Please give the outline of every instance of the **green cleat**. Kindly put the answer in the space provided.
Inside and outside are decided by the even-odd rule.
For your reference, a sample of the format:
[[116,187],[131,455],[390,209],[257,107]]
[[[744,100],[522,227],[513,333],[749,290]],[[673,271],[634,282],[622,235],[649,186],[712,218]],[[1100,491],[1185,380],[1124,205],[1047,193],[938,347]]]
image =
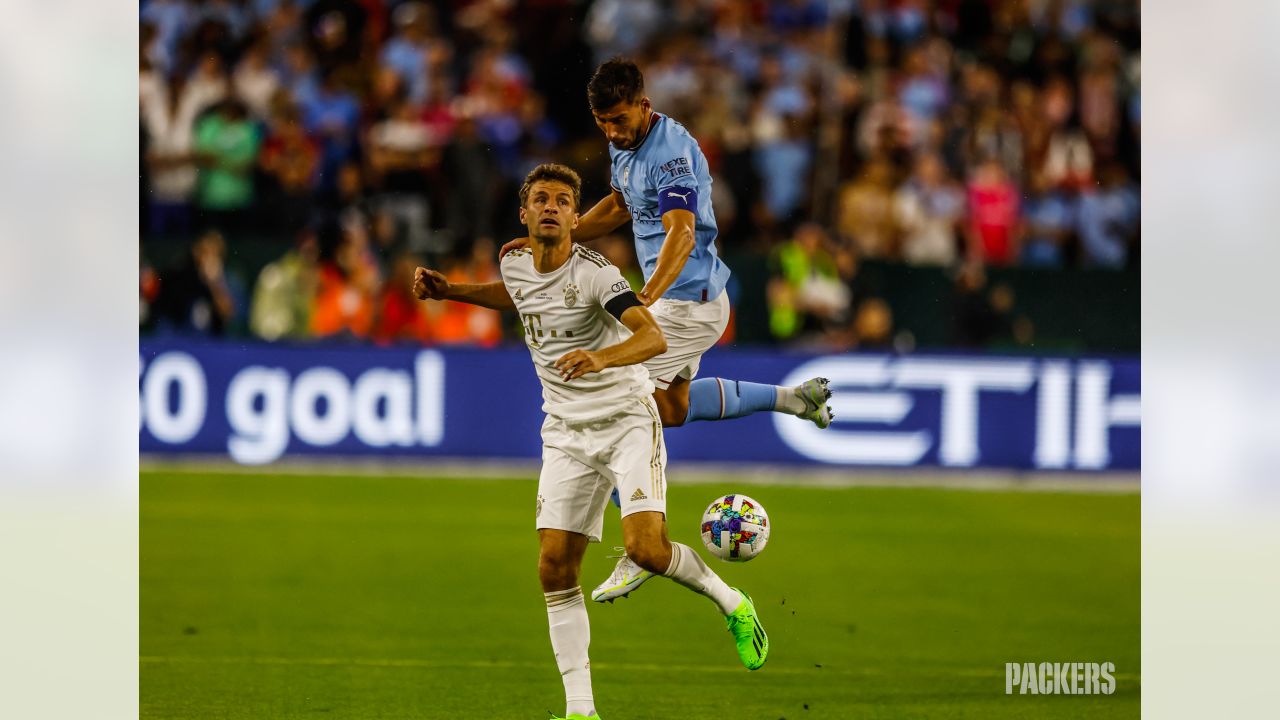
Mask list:
[[796,387],[794,392],[804,403],[806,407],[805,412],[799,414],[798,417],[814,422],[820,430],[830,426],[834,415],[826,402],[832,395],[827,378],[813,378]]
[[596,714],[589,716],[578,714],[570,714],[565,718],[561,718],[558,716],[552,716],[551,720],[601,720],[600,716]]
[[769,650],[769,642],[767,634],[759,621],[751,598],[742,590],[732,588],[742,596],[742,603],[734,612],[726,616],[727,629],[735,636],[739,656],[745,667],[752,671],[759,669],[766,661]]

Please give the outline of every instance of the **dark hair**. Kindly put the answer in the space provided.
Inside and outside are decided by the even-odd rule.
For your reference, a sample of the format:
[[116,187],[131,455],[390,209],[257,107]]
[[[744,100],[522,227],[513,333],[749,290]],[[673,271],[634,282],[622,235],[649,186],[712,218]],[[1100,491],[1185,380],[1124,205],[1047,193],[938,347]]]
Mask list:
[[551,181],[563,183],[571,188],[575,211],[581,207],[581,178],[571,167],[555,163],[544,163],[536,167],[527,175],[519,193],[521,207],[525,207],[533,183],[540,181]]
[[621,57],[615,57],[598,66],[588,84],[588,103],[593,110],[601,110],[612,107],[621,102],[632,103],[644,95],[644,79],[639,67],[633,62]]

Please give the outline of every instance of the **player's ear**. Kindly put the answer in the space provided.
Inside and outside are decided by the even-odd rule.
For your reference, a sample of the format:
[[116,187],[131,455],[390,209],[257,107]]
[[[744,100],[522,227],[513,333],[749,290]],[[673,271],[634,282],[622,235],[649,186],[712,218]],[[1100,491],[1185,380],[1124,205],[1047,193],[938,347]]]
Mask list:
[[576,229],[579,224],[581,215],[577,211],[573,215],[573,219],[571,227],[572,229]]
[[527,225],[527,218],[526,211],[524,207],[519,207],[519,218],[522,225]]

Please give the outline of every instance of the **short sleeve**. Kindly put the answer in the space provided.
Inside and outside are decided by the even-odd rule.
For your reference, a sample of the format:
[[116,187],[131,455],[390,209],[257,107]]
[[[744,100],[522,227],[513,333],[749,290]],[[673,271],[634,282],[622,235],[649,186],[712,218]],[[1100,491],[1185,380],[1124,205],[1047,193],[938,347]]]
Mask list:
[[628,281],[622,277],[620,270],[612,264],[604,264],[591,275],[591,287],[587,288],[588,298],[592,303],[605,307],[609,302],[622,295],[634,293]]
[[697,184],[695,163],[701,159],[701,153],[693,140],[689,138],[664,149],[657,157],[650,172],[650,179],[653,186],[660,192],[672,188],[696,188]]

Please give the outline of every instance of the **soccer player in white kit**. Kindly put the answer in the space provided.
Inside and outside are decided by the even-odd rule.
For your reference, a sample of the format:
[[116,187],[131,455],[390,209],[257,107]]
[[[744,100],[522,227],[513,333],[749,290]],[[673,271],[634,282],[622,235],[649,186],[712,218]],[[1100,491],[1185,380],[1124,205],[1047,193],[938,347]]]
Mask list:
[[543,389],[543,464],[538,487],[536,523],[540,539],[539,573],[547,606],[552,645],[565,686],[568,720],[598,720],[590,682],[588,615],[578,579],[587,543],[600,540],[604,511],[612,489],[620,492],[624,545],[629,559],[650,574],[661,574],[711,599],[723,614],[744,665],[752,671],[765,664],[769,642],[750,598],[715,575],[691,547],[669,541],[665,519],[666,457],[661,421],[652,396],[653,384],[642,363],[668,349],[662,330],[616,268],[597,253],[572,242],[570,233],[579,224],[580,180],[574,171],[562,165],[544,164],[530,172],[520,192],[520,216],[529,231],[530,246],[507,253],[500,263],[502,282],[472,285],[451,284],[440,272],[417,267],[412,290],[419,299],[452,300],[520,313],[525,338]]

